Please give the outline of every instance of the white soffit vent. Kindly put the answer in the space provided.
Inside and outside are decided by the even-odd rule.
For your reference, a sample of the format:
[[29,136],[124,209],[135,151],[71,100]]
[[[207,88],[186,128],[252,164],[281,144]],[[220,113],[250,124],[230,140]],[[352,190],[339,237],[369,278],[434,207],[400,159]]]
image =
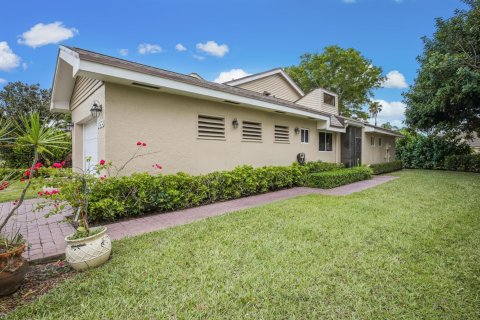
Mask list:
[[198,115],[198,120],[197,129],[198,138],[203,139],[212,139],[225,140],[225,118],[216,116],[202,115]]

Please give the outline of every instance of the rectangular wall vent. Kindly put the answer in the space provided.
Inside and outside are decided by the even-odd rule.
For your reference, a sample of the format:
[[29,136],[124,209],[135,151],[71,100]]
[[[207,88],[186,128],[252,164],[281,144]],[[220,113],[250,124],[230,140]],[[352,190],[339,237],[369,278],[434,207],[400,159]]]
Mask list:
[[274,130],[274,141],[276,142],[289,143],[289,127],[287,126],[279,125],[275,125]]
[[156,90],[160,89],[160,87],[146,84],[136,82],[132,82],[132,85],[139,86],[139,87],[143,87],[152,89],[156,89]]
[[205,139],[218,139],[225,140],[225,118],[221,117],[213,116],[202,115],[198,115],[198,126],[197,124],[198,132],[198,138]]
[[246,121],[242,121],[242,139],[245,141],[262,141],[262,124],[257,122]]

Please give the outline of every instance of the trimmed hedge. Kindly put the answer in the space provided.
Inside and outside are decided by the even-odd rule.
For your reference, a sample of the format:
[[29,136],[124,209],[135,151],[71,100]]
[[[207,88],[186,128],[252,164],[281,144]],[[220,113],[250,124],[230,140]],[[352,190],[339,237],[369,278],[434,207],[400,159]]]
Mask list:
[[467,155],[455,155],[446,157],[445,162],[445,169],[448,170],[458,171],[475,172],[480,173],[480,154],[471,154]]
[[[339,185],[370,178],[370,169],[366,168],[343,169],[343,165],[320,162],[311,162],[304,165],[294,164],[290,166],[270,166],[255,168],[248,166],[240,166],[231,171],[222,171],[196,176],[183,173],[153,176],[147,173],[140,173],[122,177],[112,177],[93,184],[88,195],[90,220],[94,222],[115,220],[121,218],[139,216],[151,212],[164,212],[182,209],[216,202],[229,200],[251,195],[298,186],[305,186],[310,184],[309,180],[316,174],[321,174],[338,171],[337,175],[349,177],[337,180],[335,184]],[[63,185],[61,194],[63,199],[67,201],[74,207],[78,200],[74,191],[77,179]],[[331,181],[331,176],[326,176],[326,180]]]
[[372,170],[368,167],[364,166],[359,166],[361,167],[357,167],[317,173],[310,174],[308,178],[308,186],[320,188],[324,189],[328,189],[359,181],[363,180],[370,179],[372,174]]
[[403,163],[400,159],[395,161],[373,164],[369,165],[369,166],[372,170],[374,175],[391,172],[403,169]]

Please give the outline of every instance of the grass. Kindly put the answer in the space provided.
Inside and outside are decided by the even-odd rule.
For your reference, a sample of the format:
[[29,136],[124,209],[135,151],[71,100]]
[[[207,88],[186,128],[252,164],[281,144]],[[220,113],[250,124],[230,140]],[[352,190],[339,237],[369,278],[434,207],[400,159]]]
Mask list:
[[145,319],[178,318],[251,319],[334,318],[381,319],[403,318],[450,319],[480,319],[480,174],[411,170],[394,173],[401,178],[372,189],[344,197],[312,195],[275,203],[137,237],[114,242],[112,259],[105,266],[74,276],[35,302],[18,309],[5,319]]
[[[13,201],[19,198],[22,190],[25,185],[28,182],[21,182],[17,180],[13,180],[15,181],[9,181],[10,185],[5,189],[0,191],[0,203],[5,202]],[[36,197],[37,193],[37,192],[34,188],[30,187],[26,194],[25,199],[30,199]]]

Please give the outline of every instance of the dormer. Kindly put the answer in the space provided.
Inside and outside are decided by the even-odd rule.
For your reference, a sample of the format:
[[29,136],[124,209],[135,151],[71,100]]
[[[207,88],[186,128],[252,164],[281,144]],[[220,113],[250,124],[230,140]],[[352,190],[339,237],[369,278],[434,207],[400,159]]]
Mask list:
[[248,76],[238,79],[225,82],[224,84],[241,88],[257,92],[269,96],[289,101],[294,102],[306,95],[291,78],[287,74],[282,68],[278,68],[272,70]]
[[339,115],[338,108],[338,95],[332,92],[322,88],[318,88],[313,90],[295,102],[295,103],[320,111],[330,113],[335,115]]

